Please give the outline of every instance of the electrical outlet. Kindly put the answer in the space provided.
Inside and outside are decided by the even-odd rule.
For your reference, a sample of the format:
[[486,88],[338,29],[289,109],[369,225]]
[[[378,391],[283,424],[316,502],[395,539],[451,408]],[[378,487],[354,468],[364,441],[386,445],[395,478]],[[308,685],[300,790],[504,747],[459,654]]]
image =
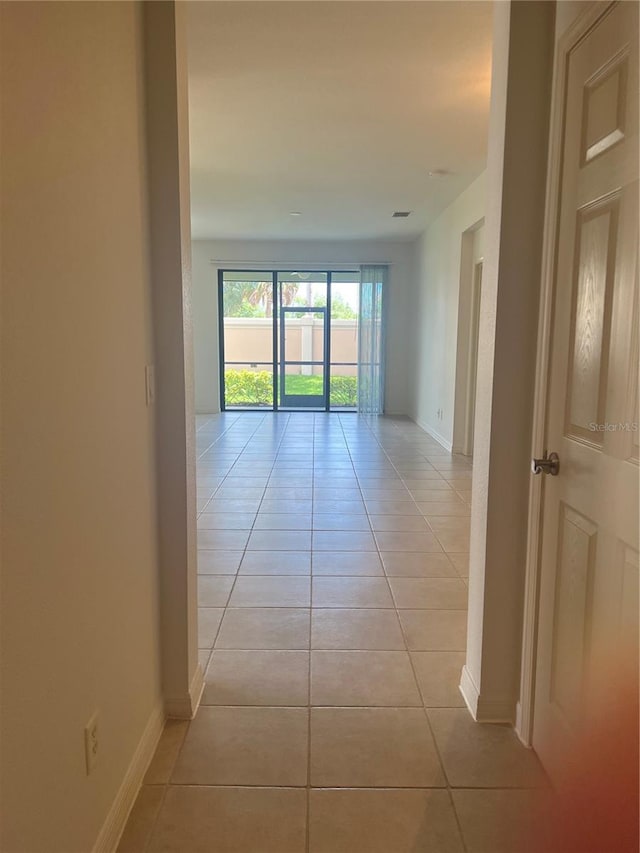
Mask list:
[[86,725],[84,730],[85,750],[86,774],[91,775],[97,763],[99,748],[98,712],[96,710]]
[[145,383],[146,405],[151,407],[155,402],[155,373],[153,365],[145,365]]

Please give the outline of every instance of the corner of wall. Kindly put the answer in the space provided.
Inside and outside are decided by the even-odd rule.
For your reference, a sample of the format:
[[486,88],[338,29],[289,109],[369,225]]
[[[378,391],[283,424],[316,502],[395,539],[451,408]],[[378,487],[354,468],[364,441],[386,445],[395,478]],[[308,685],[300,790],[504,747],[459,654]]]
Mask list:
[[486,232],[487,254],[481,307],[470,553],[467,668],[479,691],[477,717],[498,718],[508,711],[513,723],[519,687],[530,471],[525,463],[530,454],[547,158],[551,71],[553,62],[554,4],[512,2],[496,4],[494,15],[494,57],[490,127]]
[[205,685],[203,668],[198,664],[190,684],[188,692],[182,695],[165,695],[164,702],[164,710],[167,718],[175,719],[190,720],[194,718],[200,704]]
[[515,718],[513,697],[487,700],[483,698],[465,663],[462,670],[459,690],[474,720],[479,723],[509,724],[513,726]]
[[160,699],[152,711],[115,798],[105,820],[94,845],[92,853],[112,853],[116,850],[148,768],[154,755],[164,727],[165,715],[162,701]]
[[411,381],[407,396],[412,417],[424,429],[451,450],[453,442],[458,328],[458,315],[462,234],[481,221],[485,213],[485,172],[482,172],[426,229],[413,243],[413,296],[410,351],[412,355]]

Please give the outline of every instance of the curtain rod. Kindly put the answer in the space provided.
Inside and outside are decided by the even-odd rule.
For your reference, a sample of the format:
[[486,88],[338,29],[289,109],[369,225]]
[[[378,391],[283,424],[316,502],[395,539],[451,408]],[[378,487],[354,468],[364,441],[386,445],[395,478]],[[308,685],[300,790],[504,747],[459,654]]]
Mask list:
[[354,271],[358,271],[361,266],[393,266],[390,262],[384,261],[352,262],[333,262],[329,263],[325,261],[314,262],[308,261],[295,262],[289,261],[276,261],[272,260],[266,261],[255,261],[220,259],[209,259],[211,265],[221,266],[230,265],[248,269],[252,267],[265,267],[269,269],[281,270],[285,271],[285,268],[290,268],[294,271],[306,268],[312,268],[319,271],[336,269],[337,270]]

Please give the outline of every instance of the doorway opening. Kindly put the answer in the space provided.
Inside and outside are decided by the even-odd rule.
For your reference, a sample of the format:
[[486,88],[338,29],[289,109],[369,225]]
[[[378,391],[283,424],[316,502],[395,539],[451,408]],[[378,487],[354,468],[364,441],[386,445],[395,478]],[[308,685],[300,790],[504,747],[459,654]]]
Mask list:
[[360,324],[360,271],[222,270],[218,272],[220,371],[220,410],[358,411],[358,359]]
[[477,374],[478,348],[481,291],[483,268],[483,258],[474,262],[472,280],[471,307],[468,364],[468,373],[466,405],[464,455],[473,456]]
[[473,456],[478,352],[478,344],[484,251],[484,220],[481,220],[462,233],[458,314],[458,335],[456,361],[456,377],[453,440],[452,451],[469,457]]

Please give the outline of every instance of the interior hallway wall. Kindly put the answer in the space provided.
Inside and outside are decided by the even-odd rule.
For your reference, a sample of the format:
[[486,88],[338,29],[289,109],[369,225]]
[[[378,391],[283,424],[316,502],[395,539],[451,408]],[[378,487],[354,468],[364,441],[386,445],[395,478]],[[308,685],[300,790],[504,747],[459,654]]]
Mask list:
[[386,359],[385,410],[388,414],[409,414],[408,392],[410,364],[408,360],[408,330],[412,313],[411,288],[413,273],[413,252],[411,242],[380,241],[235,241],[197,240],[192,242],[193,312],[195,363],[196,412],[201,413],[219,412],[219,375],[218,340],[217,267],[211,260],[223,261],[228,267],[241,267],[243,263],[252,264],[268,262],[266,267],[288,264],[314,265],[320,269],[325,265],[343,264],[349,269],[360,263],[390,263]]
[[466,660],[460,687],[473,716],[482,721],[514,722],[518,700],[530,477],[531,442],[547,160],[549,115],[554,43],[555,4],[526,0],[512,0],[494,5],[494,39],[488,155],[484,269],[480,313],[469,570],[469,610]]
[[480,221],[484,215],[485,193],[485,177],[484,172],[431,224],[413,246],[415,257],[415,274],[410,313],[411,341],[409,359],[412,377],[408,390],[408,411],[415,421],[448,448],[452,447],[456,380],[456,362],[458,335],[458,313],[461,266],[462,242],[464,232]]
[[169,717],[191,718],[202,692],[203,674],[197,658],[197,582],[195,438],[190,232],[188,86],[187,77],[186,3],[166,2],[144,3],[145,42],[144,46],[149,207],[150,213],[150,254],[153,296],[156,390],[156,460],[159,543],[160,613],[162,648],[162,681],[165,711]]
[[[2,637],[2,850],[18,853],[88,853],[94,844],[148,723],[161,713],[159,650],[153,409],[145,403],[145,365],[153,361],[147,230],[141,8],[135,3],[34,3],[1,3],[2,155]],[[84,726],[96,709],[99,713],[99,756],[92,776],[85,774]]]

